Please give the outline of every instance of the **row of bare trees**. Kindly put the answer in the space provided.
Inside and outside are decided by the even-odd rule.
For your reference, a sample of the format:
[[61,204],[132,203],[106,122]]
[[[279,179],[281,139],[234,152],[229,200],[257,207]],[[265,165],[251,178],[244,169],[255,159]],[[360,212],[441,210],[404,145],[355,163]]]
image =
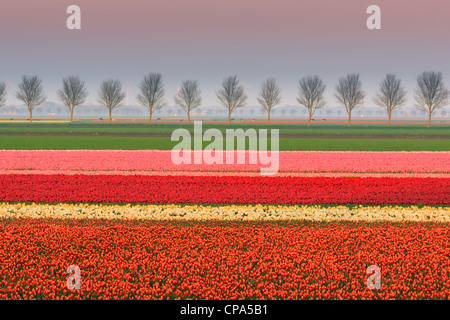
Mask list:
[[[428,126],[430,126],[433,112],[446,106],[449,102],[450,92],[445,86],[442,73],[438,72],[423,72],[417,78],[417,87],[415,91],[416,108],[428,114]],[[380,82],[378,91],[372,100],[374,104],[384,109],[388,117],[388,126],[390,126],[392,112],[400,108],[405,104],[407,92],[401,83],[401,79],[394,74],[387,74],[385,78]],[[315,75],[309,75],[298,81],[298,103],[306,108],[308,115],[308,127],[316,111],[325,107],[326,101],[324,96],[326,85],[321,78]],[[334,96],[347,112],[349,127],[351,122],[352,112],[363,104],[365,96],[359,74],[350,74],[338,79]],[[164,98],[165,90],[161,73],[151,73],[143,78],[139,86],[137,101],[149,110],[149,123],[151,123],[153,114],[167,105]],[[221,87],[216,93],[218,100],[228,110],[228,124],[231,124],[231,116],[236,110],[245,106],[248,97],[245,93],[244,87],[236,76],[231,76],[224,79]],[[58,100],[70,110],[70,121],[72,124],[74,108],[83,104],[89,95],[84,82],[77,76],[71,76],[63,79],[63,86],[57,93]],[[41,79],[36,76],[23,76],[15,96],[26,105],[30,114],[30,123],[32,123],[32,111],[46,100]],[[191,122],[190,113],[200,106],[202,102],[200,86],[198,80],[183,80],[174,96],[175,104],[180,107],[186,112],[189,122]],[[98,102],[107,108],[109,113],[109,122],[111,122],[113,110],[122,105],[126,95],[119,80],[109,79],[101,83],[98,93]],[[269,124],[271,114],[274,108],[281,103],[281,90],[275,78],[268,78],[263,82],[257,100],[267,113]],[[6,83],[0,83],[0,107],[5,105],[7,90]]]
[[[426,112],[428,116],[428,126],[430,126],[432,114],[437,110],[446,106],[449,102],[450,92],[445,86],[441,72],[423,72],[417,78],[417,86],[415,93],[416,108],[421,111]],[[388,126],[390,126],[393,111],[400,109],[405,103],[407,93],[399,78],[394,74],[387,74],[384,79],[380,82],[378,91],[372,100],[374,104],[384,109],[388,117]],[[348,117],[348,125],[350,127],[352,111],[361,106],[364,102],[365,94],[362,88],[362,84],[358,74],[350,74],[339,79],[335,89],[335,98],[346,110]],[[326,86],[320,78],[316,76],[308,76],[299,81],[299,95],[298,102],[307,108],[309,116],[308,126],[310,125],[312,117],[317,110],[323,108],[326,103],[323,95],[325,91]]]

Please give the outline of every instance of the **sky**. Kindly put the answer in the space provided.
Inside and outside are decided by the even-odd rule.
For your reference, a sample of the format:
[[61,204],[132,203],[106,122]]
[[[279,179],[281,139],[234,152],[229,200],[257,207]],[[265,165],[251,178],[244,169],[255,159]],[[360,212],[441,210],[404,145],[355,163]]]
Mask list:
[[[395,73],[402,78],[409,93],[407,107],[414,105],[412,93],[417,75],[421,72],[430,70],[443,71],[446,82],[450,87],[450,42],[447,37],[450,26],[450,1],[445,0],[253,0],[41,0],[1,0],[0,5],[0,81],[10,82],[10,104],[20,104],[13,95],[22,75],[37,75],[42,78],[49,101],[56,101],[55,91],[61,86],[62,77],[75,74],[86,80],[90,95],[87,103],[96,103],[98,86],[103,79],[114,78],[130,84],[130,104],[136,104],[137,86],[145,74],[156,71],[163,75],[166,88],[166,100],[171,106],[178,83],[186,79],[199,79],[203,95],[202,107],[219,106],[215,93],[226,76],[237,75],[245,85],[249,106],[257,106],[256,97],[263,81],[268,77],[276,77],[282,89],[283,100],[281,106],[296,105],[297,85],[299,79],[309,74],[318,74],[327,84],[326,96],[329,108],[337,106],[333,93],[338,78],[350,73],[359,73],[368,98],[367,106],[374,105],[370,100],[386,73]],[[370,30],[366,27],[367,7],[375,4],[381,8],[381,30]],[[67,30],[67,6],[76,4],[81,8],[81,30]]]

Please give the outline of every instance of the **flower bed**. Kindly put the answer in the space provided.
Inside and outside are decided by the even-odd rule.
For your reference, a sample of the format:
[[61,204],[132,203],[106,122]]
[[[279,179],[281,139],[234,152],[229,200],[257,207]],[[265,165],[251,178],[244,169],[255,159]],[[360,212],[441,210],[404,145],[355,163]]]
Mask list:
[[[0,220],[0,261],[0,298],[5,299],[178,299],[366,299],[370,298],[379,299],[448,299],[450,295],[450,243],[450,226],[435,224],[409,224],[327,223],[189,223],[117,221],[77,220],[49,221],[45,219]],[[66,268],[75,264],[81,268],[81,290],[69,291],[66,286],[67,277]],[[367,277],[366,270],[371,264],[381,267],[381,290],[369,290],[366,285]]]
[[274,204],[411,204],[450,205],[450,178],[339,178],[317,177],[308,178],[300,177],[203,177],[177,176],[122,176],[100,175],[0,175],[0,201],[17,202],[23,201],[44,202],[92,202],[115,203],[230,203],[253,204],[265,203]]
[[[259,164],[249,164],[249,151],[233,151],[236,162],[238,153],[245,155],[245,164],[224,164],[220,165],[190,164],[174,165],[171,159],[171,151],[147,150],[130,151],[124,150],[69,150],[57,151],[47,150],[43,151],[35,150],[2,150],[0,154],[0,173],[9,170],[23,170],[25,174],[34,170],[51,172],[60,171],[110,171],[114,173],[148,171],[167,172],[181,171],[188,172],[204,171],[245,172],[253,171],[259,173],[261,168],[268,166]],[[450,173],[450,152],[354,152],[350,151],[336,152],[332,151],[322,152],[299,152],[284,151],[279,153],[279,172],[314,172],[321,173],[325,172],[368,173]]]
[[119,205],[97,204],[67,204],[63,203],[57,204],[0,203],[0,218],[24,219],[28,218],[67,219],[107,219],[130,220],[180,220],[187,221],[191,220],[206,221],[210,220],[225,221],[268,221],[291,220],[328,221],[381,221],[404,222],[410,221],[435,222],[450,222],[450,207],[412,206],[346,206],[342,205],[336,206],[308,205],[289,206],[283,205],[222,205],[218,206],[204,205],[187,205],[171,204],[155,205],[151,204]]

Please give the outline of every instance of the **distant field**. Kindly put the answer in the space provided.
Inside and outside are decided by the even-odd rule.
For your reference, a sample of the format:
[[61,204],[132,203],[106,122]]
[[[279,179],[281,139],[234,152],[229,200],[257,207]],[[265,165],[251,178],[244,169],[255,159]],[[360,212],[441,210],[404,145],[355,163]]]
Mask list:
[[[66,149],[120,149],[129,150],[150,149],[171,150],[177,143],[166,137],[100,137],[70,136],[2,136],[0,139],[0,149],[15,149],[22,150],[45,149],[61,150]],[[280,138],[280,151],[309,150],[328,151],[326,150],[379,151],[450,151],[450,139],[342,139],[286,139]],[[204,146],[209,145],[207,141]]]
[[[389,128],[385,125],[375,124],[352,124],[349,128],[345,123],[339,124],[323,124],[313,123],[310,128],[306,125],[287,122],[269,125],[261,123],[235,123],[230,126],[225,123],[203,123],[203,131],[212,128],[218,129],[223,133],[228,129],[280,129],[280,150],[314,150],[321,151],[334,150],[389,151],[450,151],[450,126],[446,124],[434,124],[430,129],[424,125],[413,125],[409,124],[393,125]],[[78,121],[73,124],[58,122],[35,122],[31,124],[20,122],[0,122],[0,149],[53,149],[57,150],[68,149],[126,149],[130,150],[149,149],[171,150],[177,143],[170,140],[171,133],[178,128],[184,128],[193,133],[195,125],[184,122],[172,123],[154,123],[150,125],[144,122],[108,123],[93,123],[89,121]],[[205,141],[204,147],[210,143]]]
[[[350,128],[345,125],[337,125],[313,124],[310,128],[303,124],[274,124],[269,126],[265,124],[234,124],[230,126],[220,123],[216,124],[204,124],[202,129],[217,128],[223,132],[227,129],[232,129],[241,128],[245,130],[250,128],[259,129],[279,129],[281,134],[336,134],[381,135],[449,135],[450,138],[450,125],[434,125],[429,128],[423,125],[395,125],[388,128],[384,125],[352,125]],[[142,123],[124,124],[89,124],[81,122],[72,125],[68,124],[54,123],[55,124],[44,123],[22,124],[0,123],[0,133],[4,134],[9,132],[14,133],[36,133],[43,132],[48,133],[52,132],[59,133],[101,133],[105,132],[126,133],[158,133],[170,135],[176,128],[185,128],[193,132],[193,124],[180,123],[170,124],[152,124],[151,126]]]
[[[426,125],[429,120],[425,117],[420,118],[393,118],[390,124],[409,125]],[[267,124],[267,117],[241,117],[237,116],[232,118],[232,123],[237,124]],[[309,119],[303,117],[297,118],[286,118],[272,117],[271,123],[279,125],[287,124],[306,125]],[[158,118],[156,117],[152,119],[152,125],[177,124],[187,124],[187,117],[182,117]],[[387,125],[387,118],[364,118],[354,117],[351,122],[355,125],[361,125],[365,124],[374,125],[374,124],[383,125]],[[112,124],[134,125],[139,124],[148,125],[148,119],[140,118],[133,119],[131,118],[114,118]],[[347,118],[312,118],[312,124],[340,124],[347,125]],[[227,125],[227,119],[223,117],[193,117],[191,121],[203,121],[203,123],[218,124],[223,124]],[[58,124],[69,123],[68,119],[40,118],[33,118],[33,124],[43,123],[52,124]],[[79,123],[103,125],[110,125],[108,120],[90,119],[79,119],[75,118],[74,123]],[[22,123],[24,124],[29,123],[29,120],[24,118],[20,119],[0,118],[0,124],[7,124],[11,123],[16,124]],[[450,118],[443,118],[440,117],[432,119],[432,124],[443,124],[450,125]]]

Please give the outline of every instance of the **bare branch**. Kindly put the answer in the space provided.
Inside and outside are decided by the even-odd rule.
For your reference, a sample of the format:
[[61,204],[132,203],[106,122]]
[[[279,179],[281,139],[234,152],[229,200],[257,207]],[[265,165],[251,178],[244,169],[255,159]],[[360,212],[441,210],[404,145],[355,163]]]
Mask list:
[[406,91],[401,85],[401,79],[397,78],[396,74],[387,74],[385,78],[381,81],[379,86],[379,90],[373,100],[375,104],[386,110],[388,117],[388,126],[390,126],[391,115],[393,111],[399,109],[403,106],[406,101]]
[[231,115],[233,111],[244,106],[248,97],[244,92],[244,87],[238,83],[239,81],[236,76],[231,76],[224,79],[222,83],[222,88],[217,91],[216,94],[219,100],[228,110],[228,124],[230,124],[231,119]]
[[431,119],[433,112],[446,106],[449,102],[450,92],[445,86],[441,72],[424,72],[417,77],[417,87],[415,91],[416,108],[419,110],[427,113],[429,117],[429,121],[428,126],[432,125],[431,124]]
[[268,121],[270,124],[270,116],[273,108],[277,105],[281,103],[281,90],[279,86],[276,81],[276,79],[272,77],[265,80],[261,87],[261,91],[257,99],[257,100],[268,113]]
[[125,94],[122,90],[122,83],[118,80],[109,79],[101,83],[100,88],[98,93],[99,95],[98,102],[103,105],[108,109],[109,113],[109,122],[111,122],[111,117],[112,111],[118,107],[120,107],[123,102],[125,98]]
[[0,107],[1,107],[5,106],[6,102],[7,88],[5,83],[3,82],[1,82],[0,85]]
[[63,79],[63,85],[62,89],[58,90],[57,94],[59,101],[69,108],[71,115],[70,123],[72,123],[73,119],[73,115],[74,109],[77,106],[84,104],[88,96],[88,93],[85,87],[85,82],[81,80],[78,76],[71,76]]
[[142,80],[139,87],[140,91],[137,97],[138,102],[146,107],[149,111],[149,123],[151,122],[152,114],[156,111],[160,110],[167,105],[164,100],[164,96],[165,92],[163,81],[161,74],[157,73],[151,73]]
[[32,123],[32,113],[33,109],[45,102],[46,98],[43,92],[42,80],[36,76],[27,77],[29,76],[23,76],[22,81],[19,85],[19,89],[16,95],[17,99],[21,100],[27,107],[29,111],[30,115],[30,123]]
[[187,113],[188,117],[188,121],[190,122],[190,112],[194,109],[199,107],[202,103],[201,92],[199,86],[199,82],[196,80],[186,80],[182,82],[181,86],[178,93],[174,97],[175,103],[183,109]]
[[340,78],[336,87],[336,91],[335,96],[338,102],[344,106],[347,112],[348,116],[348,125],[350,126],[351,115],[353,110],[361,106],[364,100],[364,94],[362,90],[362,84],[359,78],[359,74],[348,74],[346,77]]
[[308,126],[310,125],[312,117],[317,110],[323,108],[326,104],[324,93],[326,89],[326,86],[320,77],[316,76],[309,76],[302,78],[299,82],[298,93],[299,97],[297,99],[298,103],[304,106],[307,110],[309,115]]

